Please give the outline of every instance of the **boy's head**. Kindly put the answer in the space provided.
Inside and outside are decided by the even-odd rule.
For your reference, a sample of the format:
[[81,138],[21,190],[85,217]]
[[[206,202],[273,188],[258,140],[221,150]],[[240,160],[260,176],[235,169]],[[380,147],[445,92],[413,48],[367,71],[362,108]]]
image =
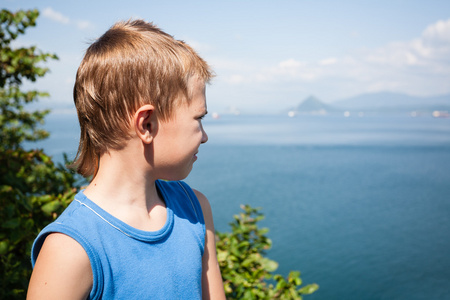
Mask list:
[[174,110],[181,101],[189,102],[191,95],[190,79],[195,77],[206,83],[211,79],[212,73],[206,62],[198,56],[196,52],[184,42],[176,40],[152,24],[139,20],[122,22],[114,25],[88,48],[78,70],[74,90],[74,99],[80,124],[81,136],[77,155],[74,165],[79,173],[85,176],[96,175],[99,156],[110,150],[118,150],[122,148],[130,137],[130,131],[131,119],[139,107],[146,104],[154,105],[156,117],[164,121],[170,118]]

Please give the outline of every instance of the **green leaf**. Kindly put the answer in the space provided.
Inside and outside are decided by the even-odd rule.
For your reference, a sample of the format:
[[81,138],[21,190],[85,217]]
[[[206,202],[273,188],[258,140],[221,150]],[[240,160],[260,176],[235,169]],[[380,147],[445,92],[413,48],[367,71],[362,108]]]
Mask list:
[[261,263],[263,267],[263,268],[269,272],[273,272],[278,269],[278,265],[279,266],[277,262],[269,259],[267,258],[263,258],[265,259],[262,259]]
[[8,251],[9,245],[8,241],[4,240],[2,241],[0,241],[0,255],[5,255]]
[[304,295],[312,294],[313,293],[319,289],[319,285],[315,284],[310,284],[305,286],[300,289],[299,288],[299,293],[303,294]]
[[20,223],[20,219],[19,218],[15,218],[13,219],[9,219],[2,223],[2,226],[3,228],[12,229],[19,227]]
[[42,206],[41,209],[42,211],[48,215],[50,215],[58,210],[61,206],[60,202],[58,200],[54,200],[54,201],[49,202]]

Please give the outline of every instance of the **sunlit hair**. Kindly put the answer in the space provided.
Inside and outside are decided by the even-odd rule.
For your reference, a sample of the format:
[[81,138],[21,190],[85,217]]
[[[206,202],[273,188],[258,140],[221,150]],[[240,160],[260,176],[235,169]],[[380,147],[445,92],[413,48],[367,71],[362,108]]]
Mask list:
[[89,46],[77,72],[74,90],[74,100],[78,115],[81,133],[78,151],[73,166],[83,176],[95,176],[98,169],[99,157],[110,149],[118,150],[122,148],[130,137],[130,128],[132,117],[139,107],[148,103],[155,107],[156,116],[162,120],[169,120],[174,110],[179,101],[190,101],[191,88],[189,83],[191,78],[195,77],[206,83],[212,78],[212,72],[207,63],[189,46],[183,42],[175,39],[152,24],[141,20],[134,20],[115,24],[104,34]]

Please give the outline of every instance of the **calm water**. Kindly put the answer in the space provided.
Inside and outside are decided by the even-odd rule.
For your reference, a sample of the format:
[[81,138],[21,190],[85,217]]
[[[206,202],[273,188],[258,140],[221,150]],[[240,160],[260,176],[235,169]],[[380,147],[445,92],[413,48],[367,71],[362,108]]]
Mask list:
[[[217,230],[228,231],[228,223],[239,210],[240,203],[261,207],[266,217],[262,224],[270,229],[269,235],[273,241],[273,247],[268,256],[280,262],[279,273],[286,274],[293,269],[300,270],[305,283],[317,282],[321,289],[305,299],[450,299],[450,136],[450,119],[418,118],[392,115],[348,118],[337,116],[299,116],[295,118],[280,116],[227,116],[217,120],[206,119],[205,128],[209,135],[209,142],[201,147],[194,170],[186,181],[206,194],[211,201]],[[78,139],[76,118],[52,116],[47,120],[53,137],[40,145],[58,158],[62,151],[74,155]]]

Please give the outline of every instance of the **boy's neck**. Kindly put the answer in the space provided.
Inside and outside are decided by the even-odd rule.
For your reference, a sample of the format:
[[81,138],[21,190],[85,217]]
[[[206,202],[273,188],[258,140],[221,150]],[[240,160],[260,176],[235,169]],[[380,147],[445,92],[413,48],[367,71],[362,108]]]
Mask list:
[[[152,173],[147,163],[139,160],[137,155],[130,153],[130,146],[120,151],[112,151],[101,156],[98,173],[86,189],[84,193],[87,197],[109,213],[115,217],[136,228],[145,230],[158,229],[164,225],[165,219],[165,206],[164,201],[160,197],[155,184],[156,178],[152,178]],[[157,222],[150,223],[151,217]]]

